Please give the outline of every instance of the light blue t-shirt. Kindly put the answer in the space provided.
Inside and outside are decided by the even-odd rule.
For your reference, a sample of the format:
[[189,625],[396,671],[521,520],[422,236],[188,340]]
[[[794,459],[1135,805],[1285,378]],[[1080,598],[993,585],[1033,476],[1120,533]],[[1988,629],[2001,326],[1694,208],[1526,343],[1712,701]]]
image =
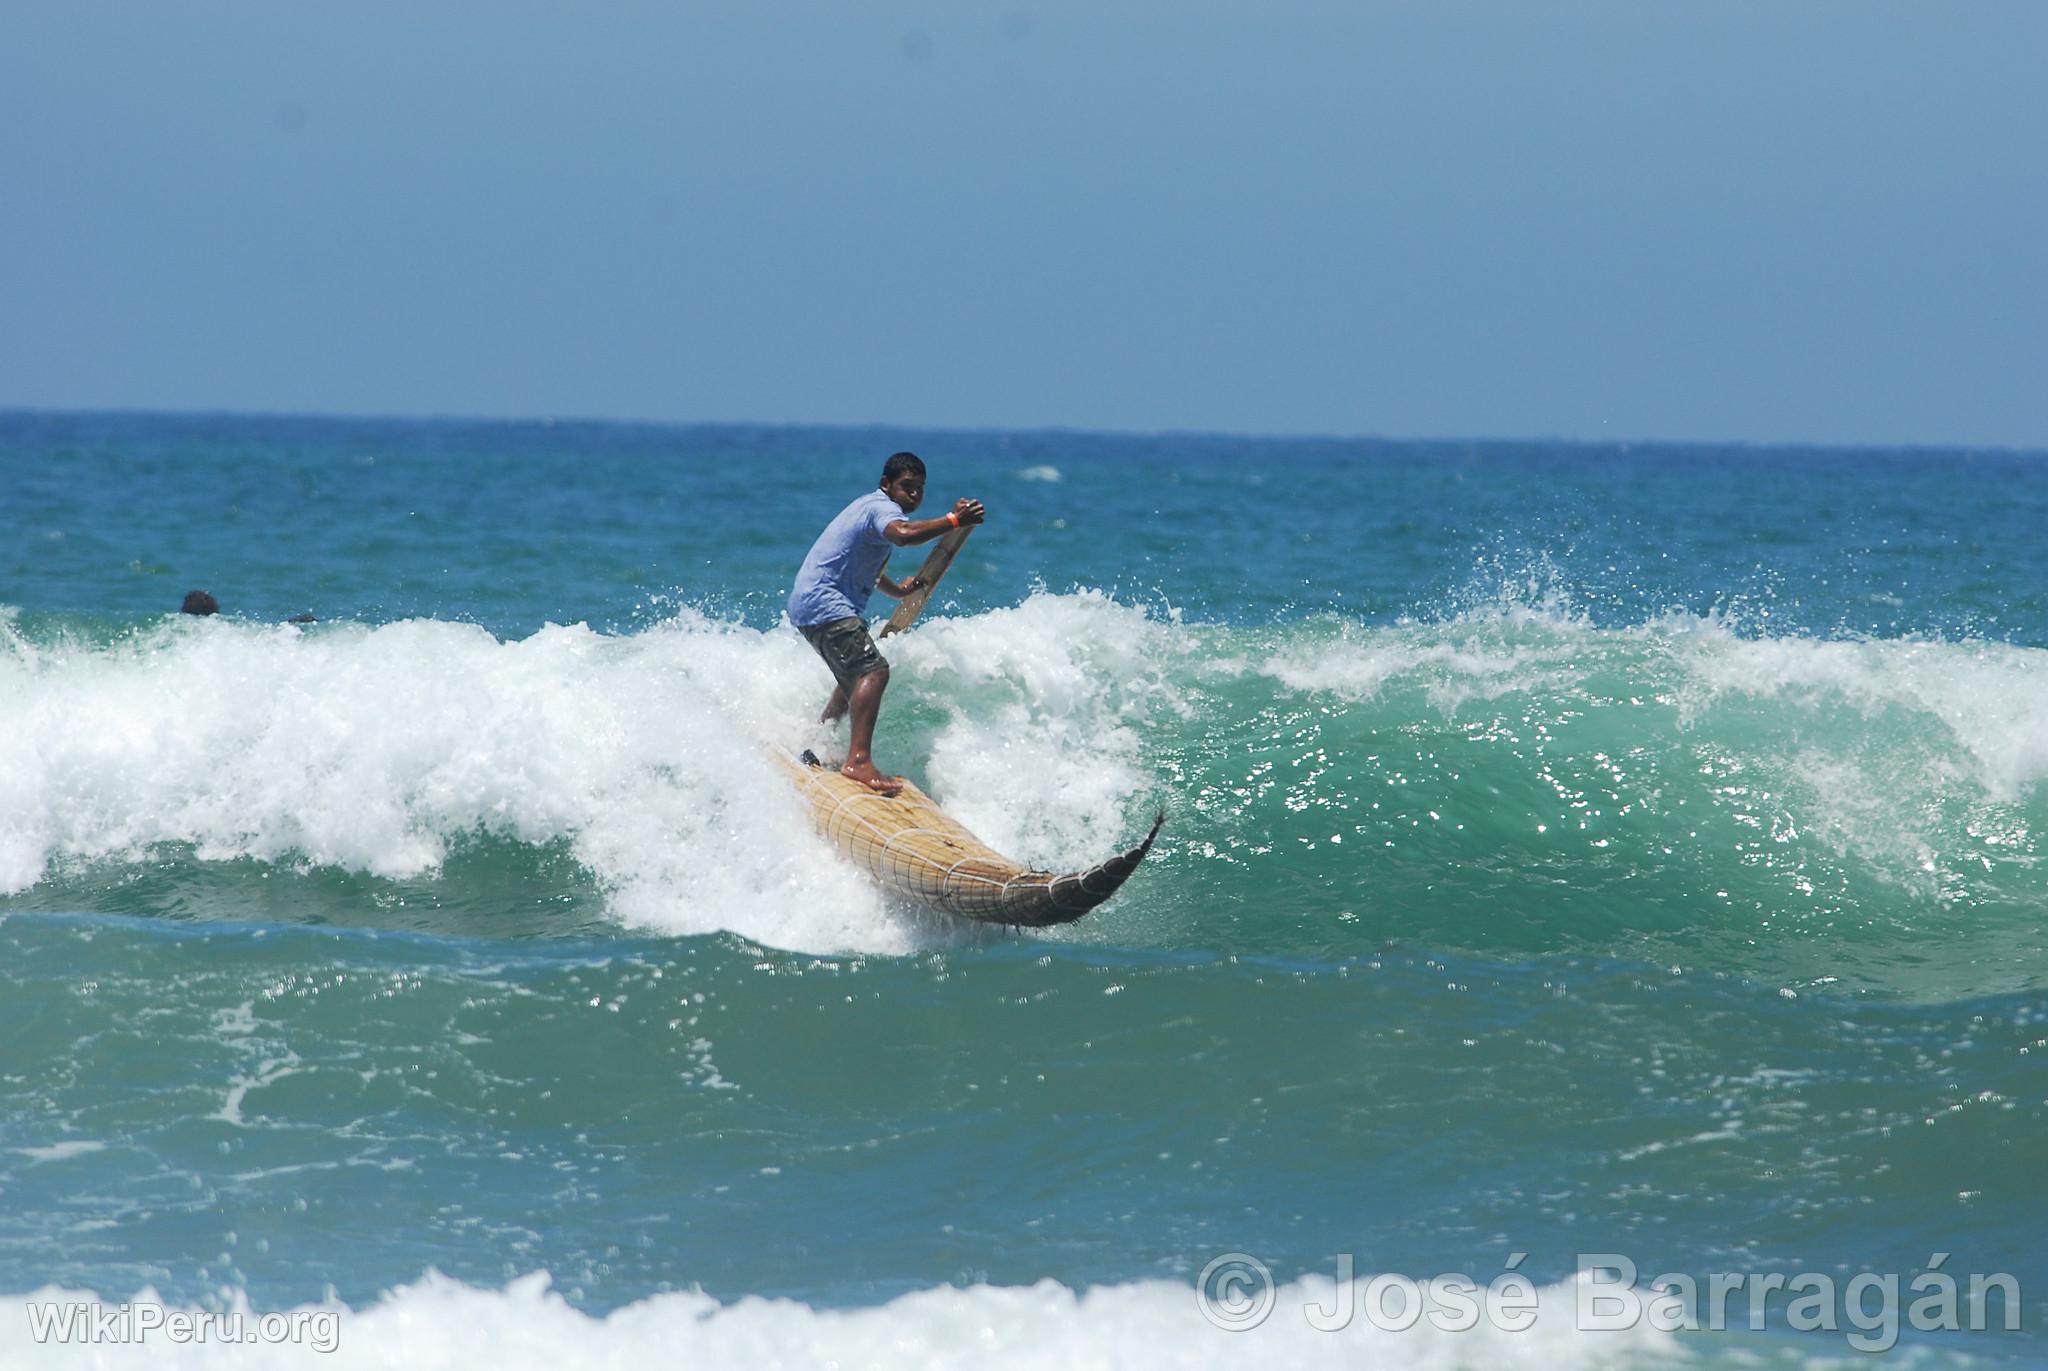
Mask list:
[[862,614],[893,547],[883,532],[890,523],[906,518],[901,508],[878,488],[858,497],[827,525],[802,564],[787,605],[788,618],[798,627],[808,627]]

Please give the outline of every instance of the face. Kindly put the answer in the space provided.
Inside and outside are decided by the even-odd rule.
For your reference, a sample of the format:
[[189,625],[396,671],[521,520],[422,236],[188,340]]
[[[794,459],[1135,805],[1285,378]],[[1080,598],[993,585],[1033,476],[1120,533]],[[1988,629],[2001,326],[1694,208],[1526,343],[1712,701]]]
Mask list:
[[921,503],[924,492],[924,477],[914,473],[905,473],[881,488],[907,514],[914,512]]

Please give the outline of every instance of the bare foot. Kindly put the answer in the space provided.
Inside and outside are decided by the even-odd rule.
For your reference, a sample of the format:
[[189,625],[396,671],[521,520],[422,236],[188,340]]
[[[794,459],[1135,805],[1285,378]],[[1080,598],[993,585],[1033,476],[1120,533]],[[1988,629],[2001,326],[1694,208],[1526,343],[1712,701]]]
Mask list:
[[904,778],[884,776],[871,761],[854,762],[850,760],[841,767],[841,774],[865,785],[877,793],[886,796],[893,796],[901,792],[904,786]]

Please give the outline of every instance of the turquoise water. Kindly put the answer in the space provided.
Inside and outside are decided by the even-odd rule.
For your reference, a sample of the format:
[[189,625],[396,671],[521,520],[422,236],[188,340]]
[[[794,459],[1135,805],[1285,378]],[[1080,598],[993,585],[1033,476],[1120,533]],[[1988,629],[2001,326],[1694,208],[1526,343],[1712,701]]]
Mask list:
[[[601,1316],[636,1312],[713,1360],[758,1360],[733,1321],[842,1348],[963,1324],[1203,1363],[1254,1347],[1201,1321],[1192,1287],[1212,1256],[1255,1254],[1295,1298],[1348,1252],[1361,1272],[1498,1274],[1512,1252],[1550,1296],[1588,1253],[1625,1253],[1646,1272],[1861,1272],[2012,1273],[2024,1292],[2019,1333],[1903,1333],[1917,1357],[2041,1361],[2048,1269],[2040,1170],[2048,1135],[2048,457],[2021,454],[1346,442],[1188,437],[0,415],[9,537],[0,658],[0,1284],[275,1310],[327,1299],[428,1324],[563,1319],[596,1357],[625,1335]],[[766,753],[813,740],[824,670],[776,615],[809,538],[903,445],[924,453],[934,506],[973,494],[991,509],[919,630],[900,640],[877,749],[996,846],[1042,866],[1084,866],[1169,811],[1159,848],[1117,900],[1070,929],[1019,938],[892,907],[816,840]],[[1549,1365],[1849,1355],[1841,1334],[1785,1332],[1478,1345],[1456,1356]],[[192,587],[220,597],[217,620],[169,614]],[[1375,1364],[1427,1364],[1429,1350],[1392,1345]]]

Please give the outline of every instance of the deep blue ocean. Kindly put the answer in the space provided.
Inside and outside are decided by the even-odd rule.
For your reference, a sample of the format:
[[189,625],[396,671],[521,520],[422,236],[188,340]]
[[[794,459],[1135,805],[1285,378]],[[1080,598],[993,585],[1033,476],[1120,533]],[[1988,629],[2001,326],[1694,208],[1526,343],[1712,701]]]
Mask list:
[[[1896,1361],[2048,1365],[2048,453],[0,413],[0,1365],[85,1364],[30,1339],[22,1308],[59,1290],[194,1309],[346,1309],[335,1365],[472,1365],[496,1337],[565,1367],[584,1364],[1633,1366],[1858,1364],[1844,1300],[1814,1329],[1769,1295],[1760,1332],[1738,1294],[1722,1332],[1574,1328],[1585,1254],[1625,1255],[1640,1272],[1894,1278]],[[996,848],[1043,868],[1085,867],[1168,815],[1157,849],[1116,899],[1070,928],[1020,935],[892,906],[818,837],[771,755],[829,739],[813,720],[831,681],[780,611],[811,538],[905,446],[929,463],[927,514],[974,495],[990,512],[915,631],[883,644],[894,668],[875,749]],[[1541,1303],[1533,1329],[1316,1331],[1303,1307],[1332,1297],[1341,1259],[1367,1278],[1526,1275]],[[1253,1331],[1219,1330],[1197,1304],[1205,1268],[1234,1253],[1271,1272],[1273,1312]],[[1956,1331],[1904,1315],[1930,1266],[1962,1287]],[[216,618],[175,613],[190,589],[218,597]]]

